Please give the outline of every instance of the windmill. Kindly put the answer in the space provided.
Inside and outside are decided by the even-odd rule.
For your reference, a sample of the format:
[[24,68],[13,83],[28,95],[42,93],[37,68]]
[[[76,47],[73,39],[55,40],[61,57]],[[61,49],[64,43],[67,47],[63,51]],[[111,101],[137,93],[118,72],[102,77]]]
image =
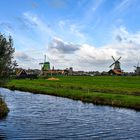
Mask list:
[[136,75],[140,75],[140,70],[139,61],[137,65],[138,66],[133,66],[136,68],[135,71]]
[[44,55],[44,62],[39,63],[40,66],[41,64],[41,69],[42,69],[44,64],[46,61],[46,55]]
[[135,68],[140,67],[139,65],[139,61],[137,64],[137,66],[134,66]]
[[43,63],[39,63],[40,66],[41,64],[41,69],[44,70],[50,70],[50,62],[46,62],[46,55],[44,55],[44,62]]
[[119,60],[122,58],[120,56],[116,61],[115,59],[112,55],[113,62],[114,61],[109,67],[111,68],[113,66],[115,67],[109,71],[111,74],[121,75],[122,74],[122,70],[121,69]]
[[114,70],[120,70],[121,71],[119,59],[120,61],[121,57],[119,57],[116,61],[115,59],[112,55],[112,58],[114,62],[115,63],[113,63],[108,67],[112,67],[114,64]]

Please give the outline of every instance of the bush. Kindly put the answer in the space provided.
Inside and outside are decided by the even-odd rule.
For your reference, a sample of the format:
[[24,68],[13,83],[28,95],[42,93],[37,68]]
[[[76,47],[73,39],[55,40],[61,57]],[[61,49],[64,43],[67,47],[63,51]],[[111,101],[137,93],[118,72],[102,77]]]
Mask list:
[[6,117],[9,111],[9,110],[6,103],[5,102],[1,95],[0,96],[0,119],[3,119],[1,118]]

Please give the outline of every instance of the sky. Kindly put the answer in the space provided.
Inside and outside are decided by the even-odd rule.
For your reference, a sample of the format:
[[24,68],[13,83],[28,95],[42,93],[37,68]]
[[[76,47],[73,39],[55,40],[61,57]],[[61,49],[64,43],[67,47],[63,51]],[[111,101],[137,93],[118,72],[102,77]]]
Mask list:
[[140,0],[1,0],[0,7],[1,10],[0,15],[0,32],[6,36],[11,35],[13,39],[15,51],[14,58],[18,63],[19,67],[35,69],[35,68],[39,69],[42,67],[38,64],[41,62],[44,62],[44,55],[48,56],[47,57],[47,62],[48,60],[53,68],[59,69],[63,69],[71,67],[75,70],[96,71],[107,71],[111,68],[108,67],[113,63],[112,55],[117,60],[121,56],[122,58],[120,59],[121,65],[122,70],[127,71],[134,71],[134,67],[140,60],[140,20],[139,16],[140,10]]

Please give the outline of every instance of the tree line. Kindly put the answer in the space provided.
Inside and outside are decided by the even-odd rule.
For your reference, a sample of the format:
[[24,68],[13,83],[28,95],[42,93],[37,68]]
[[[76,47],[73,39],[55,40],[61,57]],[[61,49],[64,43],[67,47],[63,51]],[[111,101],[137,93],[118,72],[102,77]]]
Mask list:
[[6,36],[0,33],[0,78],[8,78],[11,72],[12,74],[13,70],[17,65],[16,61],[12,59],[14,59],[14,54],[15,50],[13,46],[13,40],[11,36],[6,37]]

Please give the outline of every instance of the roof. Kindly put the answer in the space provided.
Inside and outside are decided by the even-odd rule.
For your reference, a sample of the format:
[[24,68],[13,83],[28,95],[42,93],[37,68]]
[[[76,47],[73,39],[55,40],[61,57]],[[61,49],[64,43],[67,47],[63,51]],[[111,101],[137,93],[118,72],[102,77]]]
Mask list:
[[114,69],[113,72],[116,74],[122,74],[122,71],[119,71]]
[[111,69],[109,72],[109,73],[112,72],[117,75],[120,75],[124,73],[120,70],[115,69]]
[[25,70],[21,69],[18,69],[16,72],[16,76],[20,76],[22,74],[20,73],[24,73],[23,72],[27,74]]
[[47,70],[46,73],[51,74],[58,74],[59,73],[64,74],[66,72],[63,70]]

